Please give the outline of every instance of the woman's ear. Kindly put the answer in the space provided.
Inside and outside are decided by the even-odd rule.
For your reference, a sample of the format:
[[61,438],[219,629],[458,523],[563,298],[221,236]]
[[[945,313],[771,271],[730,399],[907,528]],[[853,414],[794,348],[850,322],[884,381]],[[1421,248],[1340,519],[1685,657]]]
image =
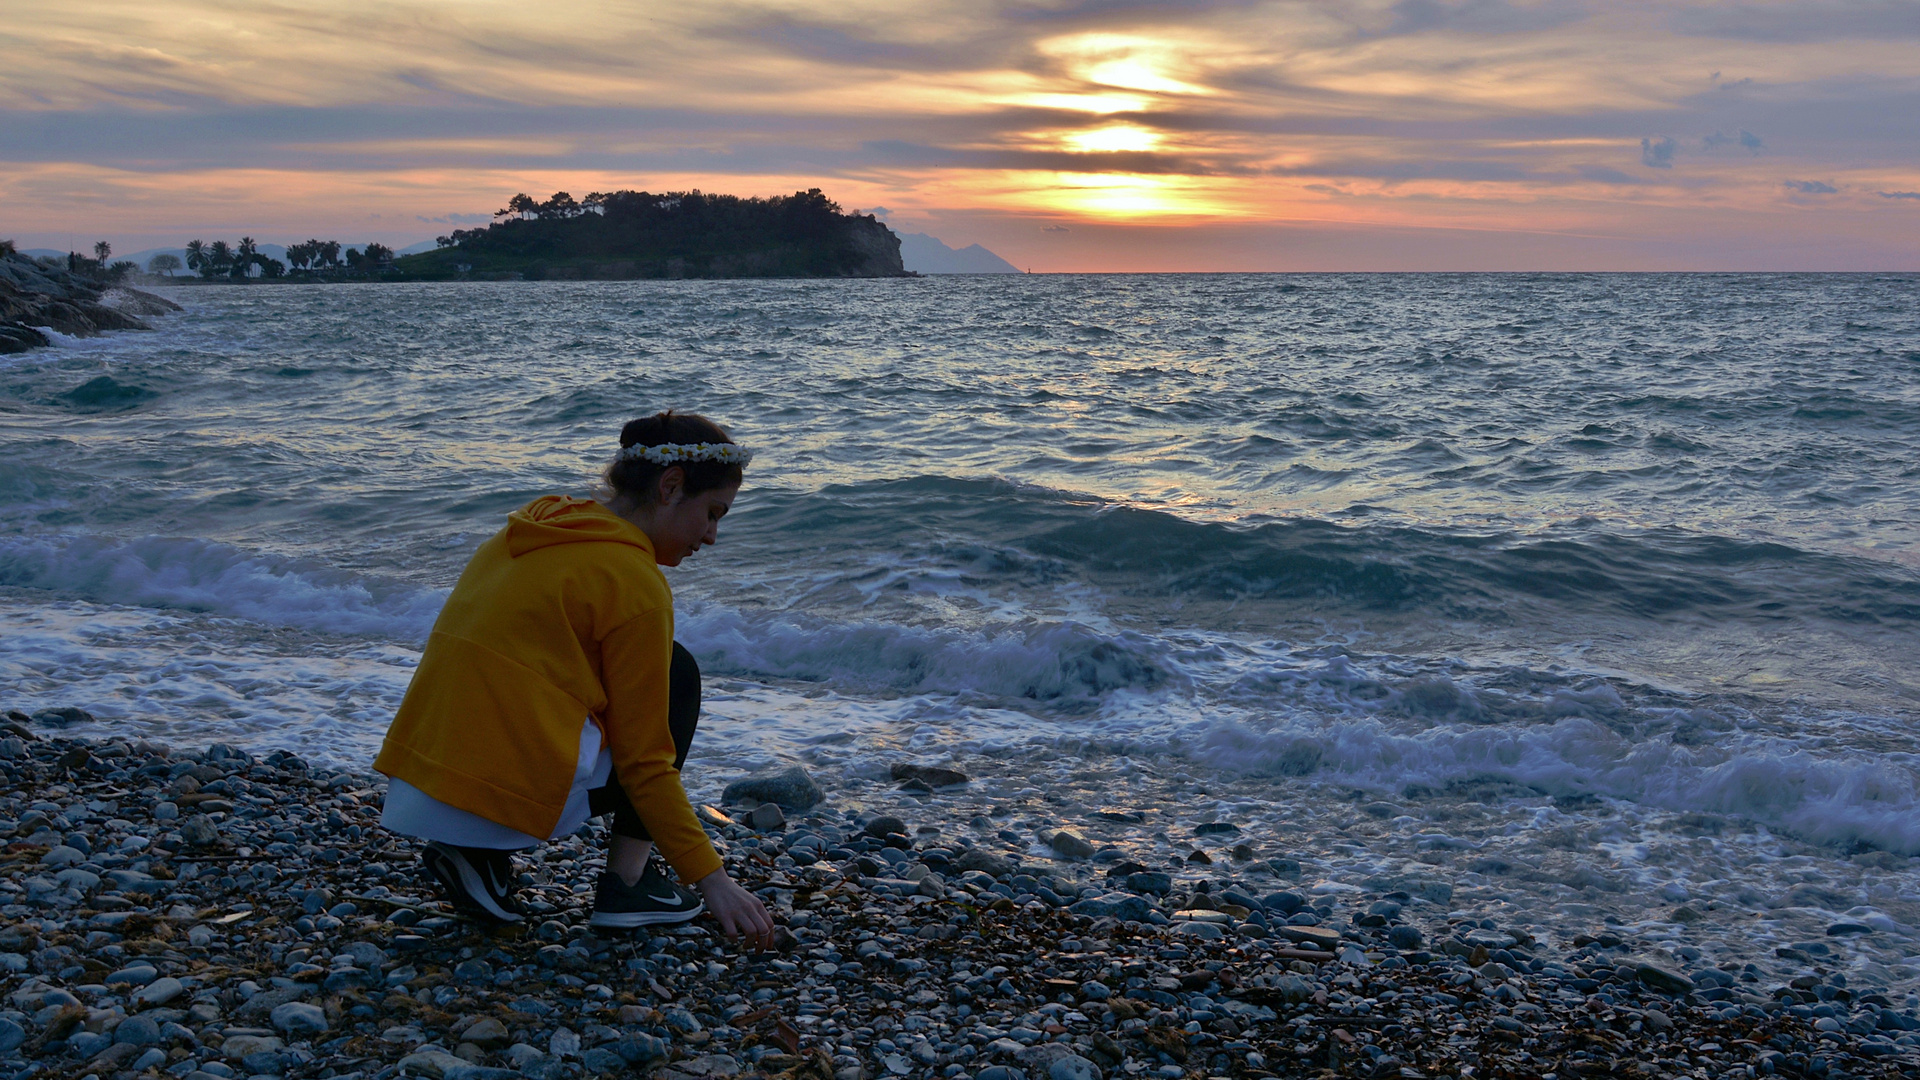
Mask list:
[[671,506],[677,503],[683,496],[685,488],[685,470],[677,465],[666,468],[658,480],[656,494],[660,506]]

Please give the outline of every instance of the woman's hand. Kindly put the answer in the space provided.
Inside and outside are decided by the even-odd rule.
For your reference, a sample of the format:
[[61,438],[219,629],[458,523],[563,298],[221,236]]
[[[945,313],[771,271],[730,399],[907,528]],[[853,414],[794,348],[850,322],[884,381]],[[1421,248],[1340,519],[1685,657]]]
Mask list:
[[740,938],[744,944],[759,952],[771,948],[774,942],[774,922],[761,901],[730,878],[723,869],[718,869],[695,883],[702,894],[707,907],[719,921],[723,933],[730,938]]

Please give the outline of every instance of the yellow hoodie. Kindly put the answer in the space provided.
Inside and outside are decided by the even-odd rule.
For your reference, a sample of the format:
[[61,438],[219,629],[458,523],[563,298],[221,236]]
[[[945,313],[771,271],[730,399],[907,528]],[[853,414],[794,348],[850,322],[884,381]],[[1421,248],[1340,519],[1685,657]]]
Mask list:
[[509,515],[508,526],[480,545],[449,596],[374,765],[381,773],[405,780],[433,798],[534,837],[551,835],[565,806],[576,769],[581,724],[587,716],[600,726],[618,778],[662,854],[685,882],[697,881],[722,865],[683,792],[667,720],[668,680],[674,628],[671,593],[645,532],[590,500],[549,495]]

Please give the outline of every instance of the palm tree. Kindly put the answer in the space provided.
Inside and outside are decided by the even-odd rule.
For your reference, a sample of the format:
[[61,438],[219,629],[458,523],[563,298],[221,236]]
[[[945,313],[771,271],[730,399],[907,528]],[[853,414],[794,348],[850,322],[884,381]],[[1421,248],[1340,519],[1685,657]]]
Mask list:
[[224,240],[216,240],[207,248],[207,258],[202,270],[202,275],[208,278],[230,271],[233,263],[233,251]]
[[112,251],[111,246],[107,241],[102,240],[96,243],[93,248],[96,260],[100,263],[102,267],[105,267]]
[[243,237],[233,252],[233,263],[229,271],[231,277],[243,279],[248,277],[254,265],[258,253],[255,240],[251,237]]
[[297,243],[288,247],[286,251],[287,259],[292,268],[297,271],[304,271],[312,256],[309,243]]
[[330,240],[323,242],[316,242],[321,258],[328,267],[338,267],[341,248],[340,242]]
[[199,271],[203,269],[208,258],[208,254],[206,246],[201,240],[195,239],[186,244],[186,267],[191,270]]

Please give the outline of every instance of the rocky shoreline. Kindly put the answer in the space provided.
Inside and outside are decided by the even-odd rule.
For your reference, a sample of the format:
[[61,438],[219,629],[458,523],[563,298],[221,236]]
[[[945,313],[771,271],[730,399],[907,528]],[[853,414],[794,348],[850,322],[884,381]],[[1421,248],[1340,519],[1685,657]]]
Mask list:
[[747,955],[715,938],[711,921],[633,937],[601,937],[586,926],[601,842],[590,830],[521,858],[521,893],[535,913],[524,927],[488,930],[448,912],[419,876],[414,845],[377,829],[381,779],[219,745],[192,752],[138,741],[69,739],[47,729],[55,710],[32,718],[13,712],[0,733],[0,976],[0,1072],[7,1076],[341,1077],[558,1078],[647,1071],[660,1080],[764,1075],[816,1080],[895,1076],[990,1080],[1306,1076],[1400,1077],[1913,1076],[1920,1067],[1920,1022],[1912,1008],[1831,973],[1776,980],[1752,965],[1689,968],[1618,925],[1556,941],[1449,911],[1450,886],[1438,880],[1323,896],[1301,886],[1286,859],[1225,861],[1200,875],[1105,858],[1072,827],[1046,836],[1052,859],[984,815],[958,821],[968,780],[954,771],[898,765],[896,811],[838,807],[800,770],[738,782],[702,814],[735,876],[766,898],[784,928],[780,952]]
[[110,330],[151,330],[143,318],[183,310],[171,301],[139,290],[96,283],[63,270],[51,269],[35,260],[17,255],[0,255],[0,354],[15,353],[52,345],[44,330],[50,330],[69,336],[88,336]]

